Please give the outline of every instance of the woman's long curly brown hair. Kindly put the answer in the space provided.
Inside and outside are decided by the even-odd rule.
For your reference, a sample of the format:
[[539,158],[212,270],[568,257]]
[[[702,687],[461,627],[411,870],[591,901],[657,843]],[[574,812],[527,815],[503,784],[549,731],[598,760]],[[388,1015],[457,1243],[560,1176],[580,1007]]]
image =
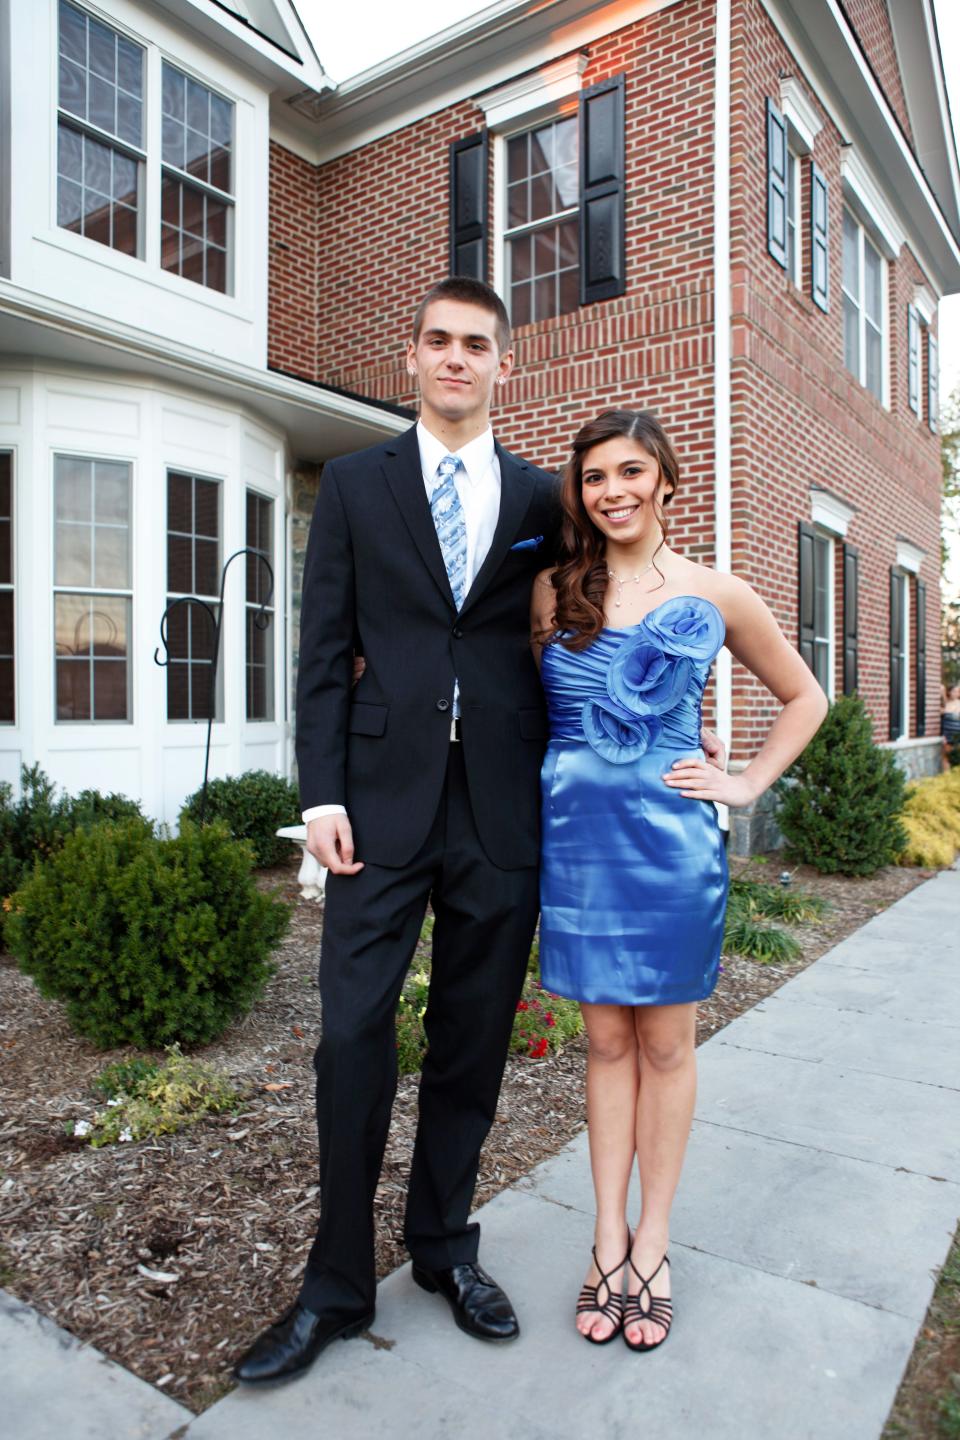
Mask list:
[[[679,483],[678,459],[663,429],[652,412],[615,409],[605,411],[582,427],[572,442],[572,455],[564,470],[561,492],[563,517],[559,563],[551,578],[556,594],[555,619],[544,642],[558,639],[567,649],[580,651],[593,642],[605,625],[604,602],[608,580],[608,565],[605,556],[606,539],[587,516],[582,497],[583,456],[593,447],[617,436],[637,441],[658,464],[661,478],[667,483],[662,506],[670,503]],[[654,556],[654,569],[664,578],[655,563],[655,557],[667,539],[668,527],[661,505],[654,500],[655,514],[662,536]]]

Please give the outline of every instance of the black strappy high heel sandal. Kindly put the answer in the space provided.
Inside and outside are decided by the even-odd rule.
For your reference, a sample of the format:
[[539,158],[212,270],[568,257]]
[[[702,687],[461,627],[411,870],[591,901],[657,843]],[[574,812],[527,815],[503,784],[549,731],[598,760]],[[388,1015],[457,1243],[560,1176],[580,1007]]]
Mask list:
[[[632,1257],[628,1252],[627,1263],[640,1283],[641,1288],[637,1295],[628,1294],[621,1327],[626,1345],[635,1352],[646,1352],[659,1347],[668,1337],[672,1322],[672,1299],[652,1296],[651,1285],[665,1263],[669,1267],[669,1260],[666,1253],[650,1277],[644,1278],[633,1264]],[[652,1343],[632,1341],[626,1334],[627,1326],[649,1320],[663,1327],[664,1333],[660,1339]],[[644,1295],[649,1303],[643,1305]]]
[[[592,1258],[601,1278],[596,1285],[584,1284],[578,1297],[576,1313],[594,1312],[613,1323],[614,1327],[610,1334],[598,1339],[588,1332],[582,1337],[594,1344],[601,1345],[611,1342],[622,1330],[624,1321],[623,1316],[623,1300],[622,1291],[613,1292],[608,1278],[623,1268],[629,1259],[629,1235],[628,1248],[624,1259],[612,1268],[610,1272],[604,1273],[597,1257],[596,1246],[592,1246]],[[604,1304],[599,1303],[600,1288],[605,1286],[608,1298]]]

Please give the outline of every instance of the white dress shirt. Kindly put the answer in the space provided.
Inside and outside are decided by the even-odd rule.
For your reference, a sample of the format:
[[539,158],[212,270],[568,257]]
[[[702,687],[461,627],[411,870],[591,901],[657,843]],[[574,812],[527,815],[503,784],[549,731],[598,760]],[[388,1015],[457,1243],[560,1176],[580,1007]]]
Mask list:
[[[495,449],[493,433],[490,427],[459,450],[452,451],[426,428],[421,420],[416,426],[423,478],[428,502],[436,485],[439,464],[448,455],[456,455],[461,463],[455,475],[455,484],[463,510],[467,541],[465,593],[469,593],[470,588],[489,551],[499,515],[501,486],[500,468]],[[345,806],[331,804],[311,807],[302,814],[304,824],[323,815],[346,813]]]

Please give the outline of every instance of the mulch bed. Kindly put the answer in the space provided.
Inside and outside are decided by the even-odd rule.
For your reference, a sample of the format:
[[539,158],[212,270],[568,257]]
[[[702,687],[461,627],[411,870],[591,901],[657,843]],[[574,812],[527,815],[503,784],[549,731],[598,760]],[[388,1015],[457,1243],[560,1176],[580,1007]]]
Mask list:
[[[253,1012],[201,1055],[227,1072],[249,1097],[237,1115],[215,1117],[161,1140],[93,1149],[64,1134],[64,1122],[89,1116],[95,1107],[91,1082],[108,1061],[128,1057],[129,1051],[102,1052],[70,1032],[61,1005],[43,1000],[8,955],[0,963],[0,1285],[198,1413],[227,1391],[233,1358],[295,1295],[315,1227],[318,1206],[312,1058],[320,1021],[315,975],[323,906],[298,899],[295,861],[261,876],[295,902],[291,931],[277,955],[278,969]],[[495,1125],[484,1151],[476,1202],[480,1205],[560,1149],[583,1127],[584,1040],[540,1061],[510,1057]],[[773,966],[727,956],[717,990],[700,1008],[697,1041],[703,1041],[932,873],[891,867],[868,879],[821,877],[801,867],[793,883],[828,899],[834,909],[822,924],[796,930],[804,954],[792,965]],[[379,1274],[386,1274],[403,1261],[402,1224],[406,1177],[415,1126],[417,1076],[401,1079],[375,1212]],[[755,877],[774,878],[780,867],[775,856]]]

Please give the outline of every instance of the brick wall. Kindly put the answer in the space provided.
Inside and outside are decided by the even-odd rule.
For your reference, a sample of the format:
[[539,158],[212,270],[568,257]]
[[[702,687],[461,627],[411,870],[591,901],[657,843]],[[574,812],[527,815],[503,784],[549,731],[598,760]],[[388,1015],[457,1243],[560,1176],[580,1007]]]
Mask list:
[[[891,408],[887,411],[844,370],[842,345],[840,137],[825,116],[814,155],[828,182],[830,210],[830,311],[825,316],[809,299],[809,257],[805,254],[802,287],[794,286],[766,252],[764,97],[778,97],[781,74],[803,75],[756,0],[735,0],[732,79],[733,565],[770,603],[791,642],[797,639],[797,522],[810,519],[810,485],[822,485],[857,508],[848,537],[861,556],[861,684],[881,739],[887,735],[887,578],[900,534],[926,550],[922,577],[928,581],[928,732],[937,728],[939,475],[936,439],[906,406],[906,302],[923,274],[906,248],[890,270]],[[627,288],[625,296],[516,331],[517,371],[497,398],[494,425],[504,444],[548,467],[562,464],[572,435],[583,421],[615,403],[654,408],[665,422],[681,458],[681,486],[670,515],[672,544],[695,560],[714,563],[712,175],[714,0],[685,0],[590,45],[584,85],[626,72]],[[375,398],[414,404],[403,353],[412,314],[426,287],[448,272],[448,146],[484,123],[481,110],[464,101],[321,167],[315,177],[315,232],[302,210],[310,185],[309,166],[273,147],[273,183],[285,206],[273,238],[288,242],[271,267],[271,362]],[[734,758],[753,754],[778,708],[756,680],[734,666]],[[880,56],[882,4],[861,2],[865,41]],[[838,693],[841,583],[836,586]],[[304,313],[309,295],[316,294],[316,319]]]
[[[797,521],[810,519],[810,485],[824,486],[856,509],[846,539],[860,551],[860,690],[875,720],[876,739],[888,735],[888,579],[899,535],[926,551],[920,577],[928,582],[927,733],[936,733],[939,707],[938,610],[940,478],[937,437],[927,428],[925,386],[920,420],[907,407],[906,305],[923,273],[907,246],[889,267],[890,409],[885,408],[845,370],[843,353],[841,138],[823,110],[813,155],[828,184],[830,221],[830,309],[826,315],[809,299],[809,167],[804,164],[803,285],[797,288],[766,251],[766,183],[765,96],[778,97],[780,76],[788,72],[803,80],[802,69],[780,39],[759,0],[739,0],[734,9],[732,150],[733,392],[733,568],[762,592],[792,642],[797,640]],[[737,667],[734,691],[735,730],[748,755],[757,747],[777,708],[757,681]],[[838,576],[836,634],[838,643],[843,576]],[[838,652],[837,691],[843,686]]]
[[317,167],[272,141],[270,147],[270,210],[268,288],[269,329],[268,334],[268,364],[313,379],[317,378],[318,339],[317,330],[317,241],[319,212]]

